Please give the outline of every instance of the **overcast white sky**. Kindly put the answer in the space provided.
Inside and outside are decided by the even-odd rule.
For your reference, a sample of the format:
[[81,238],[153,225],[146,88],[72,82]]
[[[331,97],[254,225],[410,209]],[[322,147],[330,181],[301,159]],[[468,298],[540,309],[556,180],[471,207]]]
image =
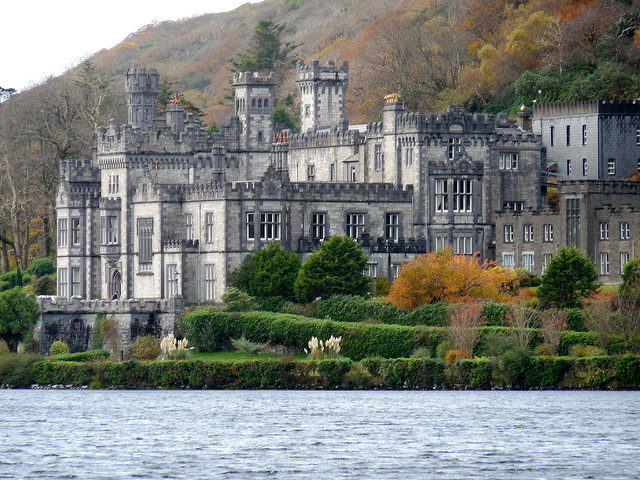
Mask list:
[[2,50],[0,56],[0,87],[20,90],[49,76],[59,74],[85,57],[102,49],[112,47],[121,41],[129,34],[154,21],[174,20],[206,13],[229,11],[245,3],[256,3],[261,0],[101,0],[13,0],[0,11],[0,43]]

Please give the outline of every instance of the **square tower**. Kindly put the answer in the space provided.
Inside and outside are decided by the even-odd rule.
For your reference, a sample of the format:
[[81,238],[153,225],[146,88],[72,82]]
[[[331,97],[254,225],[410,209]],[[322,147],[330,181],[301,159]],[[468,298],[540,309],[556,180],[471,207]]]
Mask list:
[[157,117],[158,111],[159,75],[156,69],[132,68],[127,71],[126,76],[125,90],[127,96],[128,118],[128,123],[134,127],[147,126],[152,125],[153,120]]
[[343,61],[339,67],[333,61],[329,61],[326,66],[320,66],[318,59],[313,61],[308,66],[302,61],[298,62],[297,69],[297,78],[296,82],[301,96],[301,132],[318,129],[334,127],[347,128],[348,124],[345,111],[345,101],[349,78],[349,65],[347,61]]
[[235,90],[235,114],[239,118],[242,129],[240,135],[240,148],[244,150],[269,150],[273,141],[274,127],[274,87],[275,83],[273,73],[243,72],[235,72],[233,78],[233,86]]

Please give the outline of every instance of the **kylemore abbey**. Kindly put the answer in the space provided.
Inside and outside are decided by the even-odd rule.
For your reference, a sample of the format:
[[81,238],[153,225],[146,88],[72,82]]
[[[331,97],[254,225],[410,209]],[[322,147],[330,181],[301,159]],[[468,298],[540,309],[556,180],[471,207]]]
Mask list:
[[[640,102],[585,102],[535,105],[532,112],[523,109],[515,122],[505,114],[468,113],[455,105],[440,113],[406,111],[399,94],[387,95],[380,122],[351,126],[344,110],[350,75],[348,63],[297,63],[301,134],[278,128],[274,123],[274,76],[250,71],[233,74],[235,114],[211,137],[177,99],[168,103],[163,116],[158,113],[159,74],[156,70],[135,68],[126,72],[128,123],[122,126],[113,121],[95,132],[95,157],[63,162],[57,200],[57,297],[40,297],[43,314],[41,349],[47,352],[52,339],[66,338],[70,343],[87,343],[97,314],[113,315],[125,344],[141,334],[165,335],[173,330],[177,314],[187,305],[219,302],[227,286],[227,276],[247,255],[274,241],[304,257],[331,235],[347,235],[356,239],[369,256],[368,275],[393,279],[402,264],[417,255],[450,247],[456,254],[475,255],[509,268],[523,267],[540,275],[558,248],[575,244],[594,260],[602,283],[618,283],[623,266],[636,255],[640,233],[640,183],[621,180],[640,169]],[[547,187],[558,187],[558,204],[551,208],[547,201]]]

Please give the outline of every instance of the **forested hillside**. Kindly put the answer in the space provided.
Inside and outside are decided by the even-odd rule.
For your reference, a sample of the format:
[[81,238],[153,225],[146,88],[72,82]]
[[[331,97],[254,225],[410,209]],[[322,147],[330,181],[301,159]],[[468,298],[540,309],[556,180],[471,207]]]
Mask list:
[[[348,59],[352,65],[349,113],[354,122],[370,121],[378,117],[383,95],[400,90],[411,108],[438,109],[452,103],[462,103],[473,109],[498,110],[512,109],[537,97],[542,89],[541,101],[572,100],[587,98],[632,98],[638,96],[640,81],[636,73],[640,58],[640,35],[635,35],[640,19],[640,6],[629,0],[374,0],[268,0],[262,3],[244,6],[230,13],[203,16],[179,22],[166,22],[146,28],[132,35],[115,48],[97,54],[94,61],[111,73],[120,73],[133,64],[155,66],[204,111],[208,122],[222,122],[229,111],[227,101],[230,61],[246,48],[253,28],[259,19],[271,19],[285,26],[283,38],[300,46],[293,52],[299,59]],[[291,93],[294,87],[289,81],[282,94]]]
[[[123,73],[133,65],[157,68],[165,79],[164,98],[173,90],[201,112],[203,124],[215,128],[231,113],[229,80],[234,61],[248,52],[253,31],[260,20],[271,20],[282,27],[281,40],[297,46],[291,53],[291,59],[350,60],[352,69],[347,111],[352,124],[379,119],[383,96],[391,92],[401,93],[409,109],[440,110],[451,104],[463,104],[470,110],[514,112],[520,105],[538,101],[638,98],[640,91],[640,2],[627,0],[267,0],[258,4],[247,4],[232,12],[150,25],[131,35],[114,48],[101,51],[84,64],[25,92],[12,96],[7,84],[0,94],[10,98],[0,105],[0,254],[5,269],[14,249],[22,267],[35,252],[51,253],[57,166],[61,159],[91,156],[91,132],[112,117],[124,119]],[[283,71],[284,80],[278,92],[280,106],[296,114],[293,68]]]

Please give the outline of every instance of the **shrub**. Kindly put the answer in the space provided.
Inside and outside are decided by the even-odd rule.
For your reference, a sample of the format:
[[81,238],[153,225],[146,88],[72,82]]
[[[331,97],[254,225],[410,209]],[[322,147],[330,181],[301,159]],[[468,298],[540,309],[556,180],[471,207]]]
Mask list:
[[442,386],[445,375],[445,365],[441,360],[427,359],[396,359],[386,360],[381,363],[379,370],[383,386],[389,388],[417,388],[426,389]]
[[534,287],[539,286],[541,282],[540,278],[528,270],[522,267],[514,269],[514,273],[516,274],[516,281],[519,287],[523,288]]
[[569,371],[573,365],[571,361],[565,357],[536,356],[528,359],[524,385],[528,387],[541,387],[545,388],[554,387],[558,387],[561,383],[567,371]]
[[482,314],[485,319],[484,324],[488,326],[498,326],[505,327],[507,326],[509,309],[507,304],[488,301],[483,304]]
[[415,349],[411,355],[411,358],[431,358],[433,357],[433,353],[431,348],[422,347],[418,347],[420,348]]
[[296,303],[290,302],[286,302],[283,306],[281,310],[282,313],[302,316],[312,318],[318,317],[317,311],[318,309],[318,302],[314,302],[303,304]]
[[28,284],[30,282],[31,276],[26,272],[22,271],[20,276],[21,280],[20,282],[18,278],[17,271],[9,271],[11,272],[6,272],[0,275],[0,290],[5,291],[10,290],[16,287],[21,287]]
[[59,341],[54,341],[51,346],[49,352],[49,354],[53,356],[56,355],[62,355],[69,354],[70,350],[68,346],[65,342]]
[[582,345],[597,346],[599,342],[599,336],[593,332],[574,332],[568,331],[563,333],[558,350],[559,355],[568,355],[571,347],[575,345]]
[[9,353],[9,347],[7,343],[7,342],[2,339],[0,339],[0,355],[7,353]]
[[147,335],[145,336],[139,337],[131,344],[130,350],[131,358],[135,360],[150,361],[154,360],[159,357],[161,352],[160,343],[156,338],[151,335]]
[[456,383],[458,383],[466,387],[475,388],[489,388],[491,384],[493,368],[490,361],[486,359],[460,359],[456,365],[458,379]]
[[392,284],[393,283],[386,278],[382,277],[376,277],[373,283],[373,288],[372,295],[375,297],[384,297],[388,295]]
[[606,355],[606,351],[596,346],[576,344],[571,346],[569,350],[569,356],[574,357],[587,357],[602,356]]
[[317,366],[317,371],[324,379],[329,386],[333,386],[341,384],[346,375],[351,369],[353,363],[350,359],[344,358],[338,358],[334,359],[326,359],[318,361]]
[[623,385],[628,387],[635,386],[640,386],[640,356],[624,355],[617,363],[615,367],[615,375],[623,384]]
[[448,317],[448,312],[449,304],[445,302],[435,302],[437,303],[426,304],[421,306],[406,314],[403,321],[397,323],[403,323],[407,325],[446,326]]
[[568,330],[577,331],[585,331],[584,320],[582,312],[582,309],[576,308],[569,308],[565,309],[566,317],[566,324]]
[[283,299],[295,299],[294,286],[301,264],[298,255],[294,252],[285,250],[279,243],[273,242],[261,250],[247,255],[240,266],[229,274],[229,280],[231,285],[256,298],[283,297]]
[[56,291],[56,281],[54,277],[50,275],[43,275],[45,276],[34,277],[35,280],[32,279],[33,292],[35,296],[42,295],[55,295]]
[[445,360],[448,351],[454,350],[454,346],[452,342],[448,340],[444,340],[437,345],[436,350],[436,358],[440,359],[441,360]]
[[504,327],[488,327],[490,328],[481,329],[478,341],[478,344],[474,352],[477,356],[496,357],[501,355],[512,348],[513,348],[512,332],[508,329]]
[[512,329],[512,338],[518,349],[526,349],[530,347],[534,332],[532,331],[535,324],[536,317],[534,312],[530,309],[519,305],[514,305],[509,308],[508,317],[509,319],[507,323]]
[[557,352],[563,332],[566,328],[566,314],[563,310],[551,309],[541,313],[542,321],[542,337],[552,353],[553,354]]
[[373,375],[360,363],[354,363],[349,371],[343,376],[343,384],[345,387],[358,389],[363,388],[369,388],[374,384]]
[[35,325],[39,318],[39,307],[33,295],[28,295],[19,287],[14,288],[0,293],[0,338],[6,341],[12,350],[16,349],[18,343],[26,338],[27,334]]
[[264,311],[268,311],[277,313],[282,311],[283,307],[287,302],[285,298],[281,296],[271,296],[269,297],[256,297],[255,299],[256,305],[258,310]]
[[257,306],[255,299],[244,292],[234,287],[227,290],[222,296],[224,304],[223,310],[230,312],[243,312],[255,310]]
[[298,301],[303,302],[309,302],[319,297],[327,298],[333,295],[368,295],[371,289],[371,279],[363,274],[367,264],[367,256],[353,238],[342,236],[333,236],[321,244],[317,251],[310,255],[302,266],[295,282],[295,290]]
[[484,319],[481,314],[482,310],[482,304],[474,302],[455,304],[450,307],[447,332],[447,336],[454,346],[457,351],[466,352],[467,356],[462,358],[468,358],[478,342],[478,329],[483,323]]
[[555,255],[546,269],[540,285],[536,293],[540,299],[560,308],[581,307],[583,298],[589,294],[598,290],[596,266],[587,255],[575,247],[563,247]]
[[321,318],[329,318],[336,321],[353,322],[361,322],[370,319],[380,320],[384,323],[404,323],[402,319],[405,317],[405,312],[391,304],[383,301],[369,300],[359,296],[343,295],[335,295],[326,299],[322,300],[318,303],[317,316]]
[[41,277],[55,273],[55,265],[53,259],[49,257],[43,257],[41,258],[37,258],[32,261],[29,267],[30,272],[38,277]]
[[506,352],[496,359],[498,371],[498,375],[502,380],[506,386],[514,388],[521,388],[525,386],[526,375],[530,364],[530,359],[532,356],[532,352],[526,349],[519,348],[515,348]]
[[231,343],[235,350],[239,352],[249,353],[253,355],[258,354],[264,354],[269,352],[269,347],[268,343],[260,343],[252,342],[248,340],[243,336],[237,339],[231,339]]
[[471,352],[467,350],[461,350],[447,350],[445,357],[445,362],[449,364],[455,363],[459,360],[464,359],[469,359],[471,356]]
[[0,385],[5,385],[14,388],[26,388],[30,386],[34,383],[31,376],[31,365],[43,359],[40,356],[31,354],[24,354],[8,353],[0,356]]
[[429,253],[415,258],[403,266],[399,276],[392,284],[388,298],[390,302],[399,307],[408,310],[412,310],[422,305],[439,301],[459,301],[464,298],[503,300],[507,298],[508,286],[515,276],[511,270],[498,267],[493,263],[485,262],[480,264],[476,258],[463,255],[455,255],[449,249],[435,253]]

